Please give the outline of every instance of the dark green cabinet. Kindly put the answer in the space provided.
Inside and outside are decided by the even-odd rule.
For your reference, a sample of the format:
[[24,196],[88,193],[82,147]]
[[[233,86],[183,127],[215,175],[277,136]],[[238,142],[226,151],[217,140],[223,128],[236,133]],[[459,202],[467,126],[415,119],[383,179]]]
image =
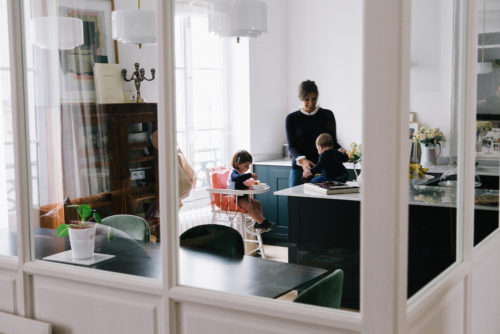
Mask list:
[[254,172],[257,173],[260,181],[266,183],[270,186],[270,191],[264,194],[258,195],[254,197],[262,203],[264,216],[277,225],[274,230],[263,234],[264,240],[269,239],[288,240],[288,202],[287,197],[281,196],[275,196],[273,193],[278,190],[284,189],[289,187],[288,184],[290,169],[292,167],[286,166],[260,165],[254,165]]

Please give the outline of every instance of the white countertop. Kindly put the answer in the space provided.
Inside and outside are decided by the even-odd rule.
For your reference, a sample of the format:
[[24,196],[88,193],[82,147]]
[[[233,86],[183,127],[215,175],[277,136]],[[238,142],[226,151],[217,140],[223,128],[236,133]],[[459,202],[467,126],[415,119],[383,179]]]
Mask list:
[[283,158],[281,159],[271,160],[255,162],[252,164],[257,165],[262,165],[281,166],[286,166],[291,167],[292,161],[291,159],[287,158]]
[[[448,187],[424,186],[415,186],[411,184],[409,186],[409,205],[444,207],[455,207],[456,199],[456,189]],[[274,195],[279,196],[285,196],[309,198],[335,200],[361,201],[361,194],[357,193],[339,194],[325,195],[317,192],[305,190],[303,185],[299,185],[294,187],[284,189],[274,192]],[[478,196],[488,194],[498,195],[500,193],[496,190],[482,189],[475,189],[475,195]],[[498,206],[479,205],[475,205],[475,209],[498,211]]]

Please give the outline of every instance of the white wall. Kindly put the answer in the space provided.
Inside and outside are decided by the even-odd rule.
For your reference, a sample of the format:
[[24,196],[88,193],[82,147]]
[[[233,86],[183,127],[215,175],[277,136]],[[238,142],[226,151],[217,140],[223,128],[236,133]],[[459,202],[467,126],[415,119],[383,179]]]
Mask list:
[[287,98],[287,83],[289,54],[288,50],[287,11],[289,0],[267,0],[268,6],[268,32],[255,39],[250,40],[250,135],[250,149],[256,161],[280,157],[282,144],[286,142],[285,127],[285,119],[288,111]]
[[285,119],[287,114],[298,109],[300,102],[297,96],[299,83],[308,78],[317,82],[320,92],[320,105],[333,111],[337,121],[338,138],[341,145],[346,146],[352,141],[361,142],[361,56],[362,8],[360,0],[351,1],[329,0],[268,0],[268,33],[250,42],[251,138],[251,150],[258,160],[281,155],[281,145],[286,142]]
[[331,0],[289,0],[288,16],[289,24],[288,34],[289,47],[288,86],[288,112],[297,110],[300,103],[297,96],[299,83],[307,79],[313,80],[317,83],[319,90],[319,102],[322,107],[332,110],[336,118],[338,138],[340,144],[345,147],[351,142],[361,142],[361,88],[362,72],[361,63],[362,29],[362,2],[358,0],[353,1]]
[[[411,53],[410,111],[416,112],[416,121],[422,126],[431,128],[439,127],[448,139],[451,137],[451,120],[452,114],[451,110],[452,90],[452,49],[453,37],[452,33],[453,23],[453,0],[442,1],[423,0],[412,2]],[[442,145],[443,151],[442,156],[449,156],[450,148],[450,140]]]

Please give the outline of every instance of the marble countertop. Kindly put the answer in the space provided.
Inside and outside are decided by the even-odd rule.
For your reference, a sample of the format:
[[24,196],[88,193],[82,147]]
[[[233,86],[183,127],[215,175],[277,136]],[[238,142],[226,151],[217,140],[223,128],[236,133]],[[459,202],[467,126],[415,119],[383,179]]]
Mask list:
[[271,160],[255,162],[252,164],[257,165],[261,165],[280,166],[290,166],[291,168],[292,160],[288,158],[283,158],[281,159]]
[[[456,199],[456,189],[451,187],[427,186],[409,184],[409,204],[412,205],[428,206],[445,207],[455,207]],[[338,194],[326,195],[312,191],[304,190],[304,185],[301,185],[290,188],[288,188],[274,192],[274,195],[281,196],[286,196],[335,200],[361,201],[361,193]],[[475,196],[493,195],[498,196],[500,191],[488,189],[475,189]],[[490,205],[475,205],[475,209],[498,211],[498,206]]]

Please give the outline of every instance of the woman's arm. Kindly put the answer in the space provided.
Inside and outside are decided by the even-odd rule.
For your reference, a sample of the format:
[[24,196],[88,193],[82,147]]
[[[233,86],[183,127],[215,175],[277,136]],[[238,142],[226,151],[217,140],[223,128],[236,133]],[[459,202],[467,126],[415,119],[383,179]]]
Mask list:
[[[298,150],[297,144],[299,140],[296,135],[295,129],[296,125],[293,119],[293,114],[289,114],[286,119],[286,132],[288,144],[289,151],[292,156],[293,160],[295,160],[296,164],[301,166],[304,170],[308,170],[312,166],[314,166],[314,163],[308,160],[303,153]],[[305,157],[297,161],[297,158],[303,156]]]
[[286,119],[286,132],[288,144],[288,148],[290,153],[291,154],[293,159],[295,159],[303,154],[300,153],[296,145],[298,141],[295,132],[295,123],[293,120],[293,114],[289,114]]

